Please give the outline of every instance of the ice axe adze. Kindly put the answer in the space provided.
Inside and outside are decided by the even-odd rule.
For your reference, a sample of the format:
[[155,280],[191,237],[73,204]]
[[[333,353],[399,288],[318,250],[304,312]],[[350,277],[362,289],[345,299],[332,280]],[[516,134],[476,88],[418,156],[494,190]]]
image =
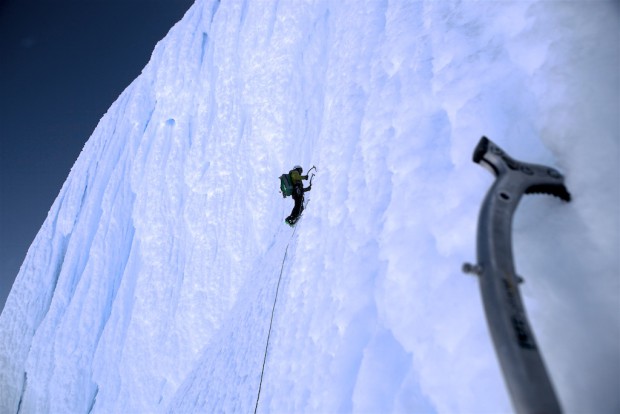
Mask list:
[[511,232],[513,214],[523,194],[546,193],[570,202],[570,196],[564,184],[563,176],[556,170],[546,166],[526,163],[513,159],[488,138],[482,137],[474,151],[473,161],[489,169],[496,177],[483,202],[479,216],[477,235],[477,265],[463,264],[463,271],[478,275],[487,322],[508,390],[515,410],[520,413],[559,413],[561,409],[528,320],[518,286],[522,279],[516,274],[513,260]]

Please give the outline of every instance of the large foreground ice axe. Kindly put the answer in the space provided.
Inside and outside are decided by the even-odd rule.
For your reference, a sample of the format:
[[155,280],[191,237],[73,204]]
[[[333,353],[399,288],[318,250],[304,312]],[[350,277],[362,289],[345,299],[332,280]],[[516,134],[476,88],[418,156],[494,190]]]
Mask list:
[[560,413],[561,409],[526,315],[518,285],[523,281],[516,273],[513,259],[511,226],[513,214],[523,194],[538,193],[550,194],[568,202],[571,198],[564,184],[563,176],[556,170],[550,167],[518,161],[512,158],[488,138],[482,137],[473,153],[473,161],[490,170],[496,177],[483,202],[479,216],[477,235],[477,264],[463,264],[463,271],[478,275],[487,322],[508,390],[515,410],[520,413]]

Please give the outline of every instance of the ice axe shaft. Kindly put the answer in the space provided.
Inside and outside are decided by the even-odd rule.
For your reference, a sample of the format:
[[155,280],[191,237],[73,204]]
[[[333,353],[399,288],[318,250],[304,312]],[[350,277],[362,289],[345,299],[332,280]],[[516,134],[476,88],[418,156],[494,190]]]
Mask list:
[[496,177],[483,202],[479,216],[477,235],[477,265],[464,264],[463,271],[478,275],[487,322],[508,390],[515,410],[520,413],[560,413],[561,409],[528,320],[518,286],[522,280],[515,272],[512,249],[512,216],[523,194],[534,193],[544,193],[556,196],[570,202],[570,195],[566,189],[562,175],[554,169],[546,166],[526,163],[513,159],[488,138],[482,137],[474,151],[473,161],[489,169]]

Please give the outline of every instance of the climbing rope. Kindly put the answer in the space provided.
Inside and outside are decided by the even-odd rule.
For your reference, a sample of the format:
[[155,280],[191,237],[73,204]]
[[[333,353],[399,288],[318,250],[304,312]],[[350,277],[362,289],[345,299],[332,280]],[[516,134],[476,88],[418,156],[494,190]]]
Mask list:
[[270,338],[275,310],[278,297],[279,289],[281,282],[283,271],[284,264],[286,260],[290,241],[293,237],[295,233],[297,227],[295,226],[285,250],[285,254],[283,259],[276,290],[276,292],[272,309],[271,318],[268,333],[265,350],[261,373],[259,386],[257,398],[254,413],[255,414],[257,413],[258,405],[259,402],[266,361],[267,357]]

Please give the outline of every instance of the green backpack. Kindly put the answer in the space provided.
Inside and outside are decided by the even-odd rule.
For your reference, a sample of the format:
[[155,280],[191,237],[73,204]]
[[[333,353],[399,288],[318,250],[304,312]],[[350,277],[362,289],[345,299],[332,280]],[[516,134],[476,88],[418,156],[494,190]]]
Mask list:
[[293,191],[293,186],[290,174],[284,174],[279,177],[280,179],[280,189],[284,199],[288,196],[291,196]]

